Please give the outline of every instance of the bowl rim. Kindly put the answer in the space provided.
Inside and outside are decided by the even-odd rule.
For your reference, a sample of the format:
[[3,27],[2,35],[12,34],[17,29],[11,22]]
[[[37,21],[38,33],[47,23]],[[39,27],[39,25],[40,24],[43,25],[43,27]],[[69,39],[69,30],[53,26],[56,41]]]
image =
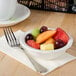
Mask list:
[[[31,33],[32,30],[25,32],[23,32],[22,36],[20,36],[19,40],[22,47],[27,50],[27,49],[31,50],[30,49],[34,52],[41,53],[47,53],[54,52],[58,52],[62,50],[66,50],[66,49],[70,48],[73,42],[73,38],[70,36],[71,35],[66,32],[68,34],[69,38],[69,40],[67,44],[63,47],[55,50],[51,50],[47,51],[48,50],[44,51],[46,50],[41,50],[33,48],[26,44],[25,39],[24,39],[27,34],[30,33]],[[55,30],[54,28],[50,28],[50,29]],[[23,40],[23,41],[22,42],[22,40]]]

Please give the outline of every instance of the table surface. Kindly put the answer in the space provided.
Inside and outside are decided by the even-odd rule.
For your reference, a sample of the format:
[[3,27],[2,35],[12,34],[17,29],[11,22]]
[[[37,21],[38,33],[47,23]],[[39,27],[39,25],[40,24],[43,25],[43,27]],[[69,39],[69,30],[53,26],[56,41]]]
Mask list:
[[[12,28],[14,31],[14,32],[18,30],[26,31],[31,29],[33,28],[40,27],[44,25],[48,25],[46,26],[53,28],[59,27],[63,28],[63,29],[71,34],[74,39],[74,42],[72,46],[68,51],[67,49],[67,52],[75,56],[76,56],[76,14],[67,14],[63,13],[51,12],[41,11],[35,10],[31,10],[31,16],[27,19],[20,23],[14,26],[12,26]],[[0,53],[0,76],[41,76],[39,73],[35,72],[34,71],[30,69],[26,66],[15,60],[5,54],[1,52]],[[73,61],[72,61],[56,69],[50,73],[45,76],[76,76],[76,60],[75,60]],[[3,31],[1,27],[0,29],[0,36],[4,35],[3,34]]]

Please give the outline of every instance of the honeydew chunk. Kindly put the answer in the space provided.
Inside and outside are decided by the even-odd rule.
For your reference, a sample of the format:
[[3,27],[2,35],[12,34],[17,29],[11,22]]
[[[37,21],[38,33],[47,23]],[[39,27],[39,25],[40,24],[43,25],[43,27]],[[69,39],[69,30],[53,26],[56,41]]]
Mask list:
[[38,28],[36,28],[32,30],[32,34],[35,38],[36,37],[39,35],[40,31]]

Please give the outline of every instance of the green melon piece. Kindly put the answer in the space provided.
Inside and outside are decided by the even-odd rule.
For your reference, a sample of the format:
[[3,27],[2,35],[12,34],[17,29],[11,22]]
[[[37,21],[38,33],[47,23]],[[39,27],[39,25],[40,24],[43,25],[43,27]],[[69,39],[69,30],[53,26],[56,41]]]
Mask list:
[[35,38],[40,34],[40,30],[38,28],[34,28],[36,29],[32,30],[32,34]]

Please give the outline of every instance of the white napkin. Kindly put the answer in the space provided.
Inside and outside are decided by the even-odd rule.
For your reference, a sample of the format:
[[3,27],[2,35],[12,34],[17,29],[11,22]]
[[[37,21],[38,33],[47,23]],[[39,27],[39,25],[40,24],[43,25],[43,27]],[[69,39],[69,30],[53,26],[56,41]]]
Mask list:
[[[23,51],[18,48],[13,48],[8,45],[6,40],[4,36],[3,35],[0,39],[0,51],[10,56],[23,64],[27,66],[33,70],[36,71],[31,63],[27,57],[23,52]],[[36,58],[35,59],[36,61],[48,69],[49,70],[45,73],[40,73],[43,75],[47,74],[48,73],[61,66],[67,63],[68,62],[72,61],[72,60],[76,59],[76,57],[73,56],[67,53],[66,53],[61,56],[55,59],[51,60],[47,61],[49,60],[43,60]],[[16,37],[18,38],[21,36],[19,35],[23,33],[23,32],[19,30],[20,31],[15,32]]]

